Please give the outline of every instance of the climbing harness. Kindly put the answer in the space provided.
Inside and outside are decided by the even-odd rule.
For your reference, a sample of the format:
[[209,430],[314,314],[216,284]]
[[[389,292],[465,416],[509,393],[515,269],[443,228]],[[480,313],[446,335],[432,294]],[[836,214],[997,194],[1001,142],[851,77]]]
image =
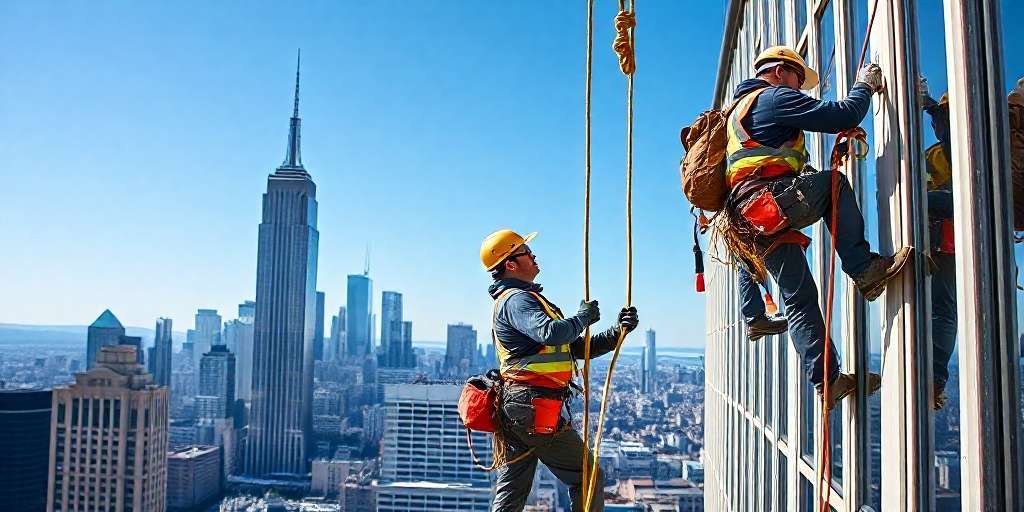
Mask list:
[[[635,25],[635,0],[630,0],[627,7],[626,0],[619,0],[619,10],[614,23],[616,35],[612,46],[618,57],[620,71],[627,77],[626,170],[626,307],[632,306],[632,219],[631,212],[633,156],[633,109],[634,73],[636,68],[634,31]],[[613,374],[626,334],[625,330],[619,329],[618,337],[606,375],[592,452],[584,437],[583,481],[583,511],[590,511],[596,484],[597,468],[604,423]],[[589,127],[590,60],[592,43],[592,18],[593,0],[588,0],[588,10],[587,125],[588,144],[587,149],[587,192],[588,208],[587,215],[589,216]],[[585,362],[584,393],[588,399],[590,390],[589,370],[586,366],[589,362],[590,342],[589,337],[586,341],[585,354],[587,358]],[[589,428],[589,406],[584,411],[584,421],[585,429]],[[589,217],[586,223],[589,229]],[[585,430],[585,437],[590,433]],[[592,459],[588,464],[587,457]]]

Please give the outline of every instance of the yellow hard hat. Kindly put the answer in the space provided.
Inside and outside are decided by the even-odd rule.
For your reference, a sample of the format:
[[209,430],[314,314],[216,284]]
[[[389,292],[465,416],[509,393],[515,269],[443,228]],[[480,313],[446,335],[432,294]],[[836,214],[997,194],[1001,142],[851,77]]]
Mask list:
[[815,87],[819,83],[819,78],[817,72],[807,66],[804,60],[798,53],[788,46],[773,46],[765,50],[759,54],[753,63],[755,74],[766,69],[770,64],[780,62],[785,62],[800,68],[803,70],[804,80],[800,87],[803,90],[809,90]]
[[524,237],[513,231],[508,229],[503,229],[494,232],[489,235],[483,240],[480,250],[480,255],[481,261],[485,269],[489,271],[495,268],[519,248],[532,240],[538,233],[533,231]]

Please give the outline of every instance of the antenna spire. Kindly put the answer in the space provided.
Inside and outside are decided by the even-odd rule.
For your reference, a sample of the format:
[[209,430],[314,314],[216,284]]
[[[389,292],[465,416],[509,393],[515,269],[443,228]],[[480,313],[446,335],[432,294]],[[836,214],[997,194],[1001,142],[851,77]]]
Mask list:
[[300,129],[301,121],[299,117],[299,95],[300,79],[301,57],[301,48],[298,51],[295,86],[293,114],[290,120],[289,137],[287,152],[282,167],[295,168],[302,169],[301,154],[300,144],[301,140]]
[[368,244],[367,244],[365,257],[364,274],[366,276],[368,276],[370,271],[370,249]]

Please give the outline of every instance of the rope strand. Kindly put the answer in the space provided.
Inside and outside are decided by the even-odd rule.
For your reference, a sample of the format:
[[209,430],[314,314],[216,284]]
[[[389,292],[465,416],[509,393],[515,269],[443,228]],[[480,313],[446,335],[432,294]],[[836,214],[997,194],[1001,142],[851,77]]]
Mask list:
[[[593,18],[594,0],[588,0],[586,67],[585,94],[585,173],[583,259],[584,289],[584,301],[590,301],[589,257],[590,227],[591,160],[591,106],[592,84],[593,24]],[[582,443],[584,448],[582,462],[582,482],[588,482],[588,476],[590,452],[589,446],[590,376],[591,336],[590,325],[585,328],[584,335],[583,395],[583,408]]]
[[[635,2],[631,1],[627,12],[624,0],[619,0],[620,11],[615,19],[616,36],[613,47],[619,58],[620,69],[627,78],[626,175],[626,307],[632,306],[632,214],[633,130],[633,102],[635,59],[635,41],[634,37],[635,19]],[[589,512],[597,484],[596,479],[598,472],[599,454],[612,378],[626,334],[620,327],[617,340],[605,379],[598,421],[594,439],[593,455],[589,470],[584,473],[583,486],[583,510]]]

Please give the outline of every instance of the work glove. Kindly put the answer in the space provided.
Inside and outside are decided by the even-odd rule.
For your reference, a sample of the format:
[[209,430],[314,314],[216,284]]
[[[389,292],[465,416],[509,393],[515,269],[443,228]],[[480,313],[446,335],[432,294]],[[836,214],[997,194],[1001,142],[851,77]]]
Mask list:
[[869,63],[861,68],[858,73],[857,82],[863,83],[869,87],[875,93],[879,92],[883,89],[884,85],[881,69],[877,64]]
[[923,103],[925,99],[929,97],[929,90],[927,80],[924,76],[920,76],[918,81],[917,88],[918,96],[922,103]]
[[623,333],[627,334],[633,330],[638,326],[639,320],[637,310],[635,306],[621,308],[617,319],[619,328]]
[[579,310],[576,316],[582,323],[584,327],[597,323],[600,318],[600,313],[597,300],[590,301],[581,301]]

